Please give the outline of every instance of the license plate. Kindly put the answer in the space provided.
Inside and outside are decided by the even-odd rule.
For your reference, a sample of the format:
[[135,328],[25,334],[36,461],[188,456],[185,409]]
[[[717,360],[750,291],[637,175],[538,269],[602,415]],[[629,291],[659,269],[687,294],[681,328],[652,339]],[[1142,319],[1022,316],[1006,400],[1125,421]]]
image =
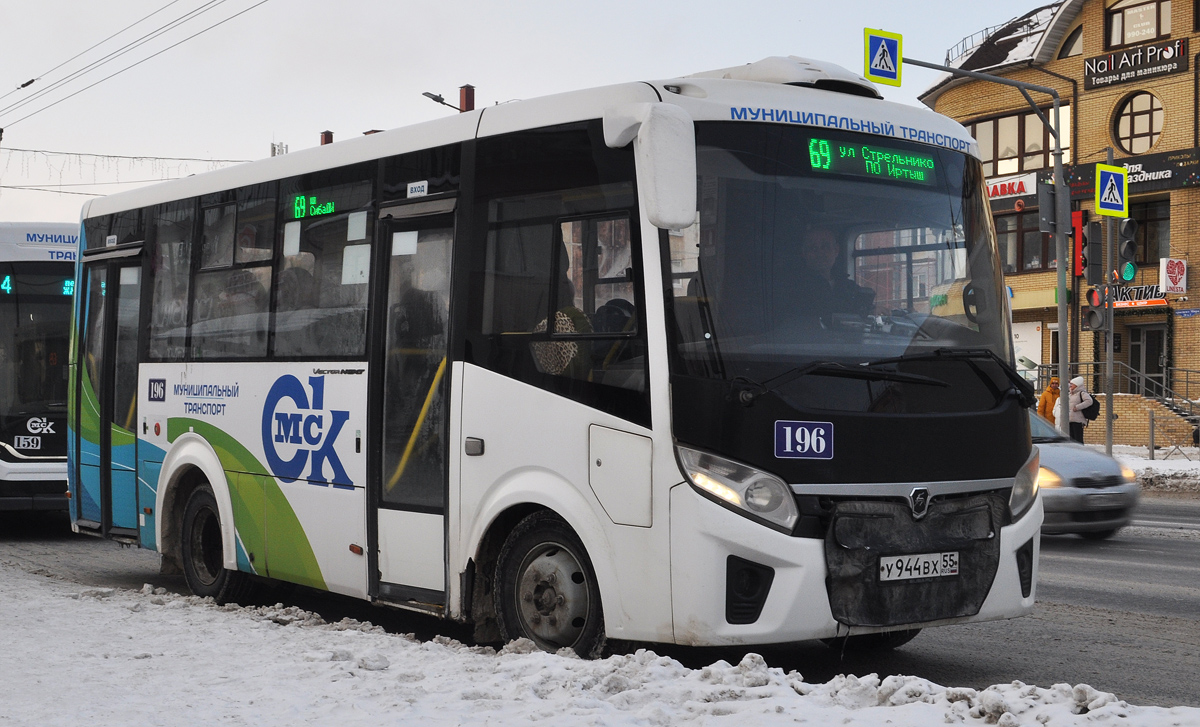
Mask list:
[[959,552],[938,553],[885,557],[880,558],[880,581],[888,581],[935,577],[954,576],[959,574]]
[[1095,493],[1087,495],[1086,504],[1092,508],[1099,508],[1120,507],[1124,505],[1124,495],[1117,493]]

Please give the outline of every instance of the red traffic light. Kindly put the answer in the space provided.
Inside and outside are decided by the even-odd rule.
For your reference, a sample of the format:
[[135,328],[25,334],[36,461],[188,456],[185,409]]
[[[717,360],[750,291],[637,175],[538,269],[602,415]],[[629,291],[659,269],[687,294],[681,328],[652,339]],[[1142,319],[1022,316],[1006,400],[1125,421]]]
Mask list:
[[1103,293],[1099,288],[1092,288],[1087,291],[1086,298],[1088,305],[1094,308],[1101,308],[1105,305]]

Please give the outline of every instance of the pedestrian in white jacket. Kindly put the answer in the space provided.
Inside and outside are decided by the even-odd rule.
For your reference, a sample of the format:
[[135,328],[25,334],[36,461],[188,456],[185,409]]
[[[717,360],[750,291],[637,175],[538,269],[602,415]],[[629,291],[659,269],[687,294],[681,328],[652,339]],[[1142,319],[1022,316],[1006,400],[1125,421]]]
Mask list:
[[[1085,379],[1081,376],[1077,376],[1069,381],[1069,432],[1071,439],[1083,444],[1083,433],[1086,420],[1082,410],[1092,405],[1093,397],[1084,387]],[[1060,414],[1060,407],[1055,407],[1056,425]]]

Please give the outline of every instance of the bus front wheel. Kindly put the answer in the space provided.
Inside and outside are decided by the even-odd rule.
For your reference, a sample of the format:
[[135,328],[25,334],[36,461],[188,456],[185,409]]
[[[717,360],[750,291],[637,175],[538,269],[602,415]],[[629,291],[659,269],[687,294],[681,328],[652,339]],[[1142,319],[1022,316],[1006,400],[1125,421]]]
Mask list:
[[530,515],[521,521],[508,536],[499,553],[494,578],[498,623],[502,638],[507,642],[522,637],[529,639],[546,652],[570,647],[582,658],[597,658],[603,649],[605,633],[598,585],[592,565],[579,538],[567,524],[553,513],[542,511]]
[[182,562],[186,582],[193,593],[201,597],[211,597],[220,604],[243,601],[250,593],[251,583],[246,573],[225,569],[221,524],[217,504],[210,485],[204,484],[193,491],[188,499],[184,515],[182,534]]

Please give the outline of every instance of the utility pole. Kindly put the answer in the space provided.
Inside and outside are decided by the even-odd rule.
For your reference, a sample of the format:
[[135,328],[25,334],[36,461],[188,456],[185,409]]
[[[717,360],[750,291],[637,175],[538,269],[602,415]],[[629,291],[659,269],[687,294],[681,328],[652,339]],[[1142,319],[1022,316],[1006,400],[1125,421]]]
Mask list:
[[[1105,346],[1106,355],[1105,370],[1105,391],[1107,403],[1106,420],[1106,455],[1112,456],[1114,408],[1113,376],[1115,297],[1114,265],[1116,238],[1116,224],[1113,216],[1107,216],[1104,253],[1106,325],[1105,335],[1106,339]],[[1111,146],[1106,148],[1106,163],[1110,166],[1114,164],[1113,151]],[[1098,174],[1096,184],[1099,184]]]

